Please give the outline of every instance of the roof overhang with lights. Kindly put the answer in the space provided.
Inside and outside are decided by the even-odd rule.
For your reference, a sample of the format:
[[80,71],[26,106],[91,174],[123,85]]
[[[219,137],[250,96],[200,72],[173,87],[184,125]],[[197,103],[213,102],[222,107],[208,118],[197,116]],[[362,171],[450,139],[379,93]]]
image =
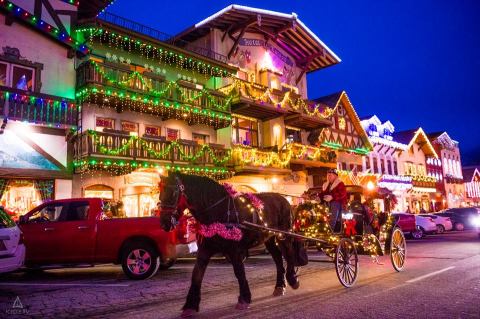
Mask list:
[[330,66],[341,62],[341,59],[331,50],[299,19],[295,13],[288,14],[267,10],[238,5],[230,5],[187,29],[175,36],[175,38],[191,42],[203,37],[209,33],[211,29],[218,29],[229,35],[238,33],[242,34],[246,32],[258,33],[262,35],[279,46],[293,57],[298,67],[303,68],[307,73]]

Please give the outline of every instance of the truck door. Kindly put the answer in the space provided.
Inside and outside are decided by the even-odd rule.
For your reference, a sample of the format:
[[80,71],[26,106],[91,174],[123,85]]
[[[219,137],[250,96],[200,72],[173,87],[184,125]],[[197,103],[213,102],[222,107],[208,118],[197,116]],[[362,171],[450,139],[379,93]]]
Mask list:
[[69,204],[55,202],[53,203],[45,204],[38,207],[23,217],[20,224],[20,228],[24,234],[26,250],[26,264],[48,264],[57,263],[61,258],[59,232],[60,228],[59,219],[63,212]]
[[95,243],[96,230],[95,228],[96,224],[95,217],[96,213],[87,200],[83,200],[81,201],[73,201],[69,202],[67,209],[63,212],[59,222],[59,226],[57,231],[60,240],[59,245],[63,261],[67,263],[90,263],[94,261]]

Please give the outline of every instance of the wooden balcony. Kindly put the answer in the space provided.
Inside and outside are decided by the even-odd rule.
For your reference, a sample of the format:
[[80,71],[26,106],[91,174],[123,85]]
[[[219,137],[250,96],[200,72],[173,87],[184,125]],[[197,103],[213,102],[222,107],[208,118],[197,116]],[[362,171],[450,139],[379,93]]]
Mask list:
[[163,137],[159,137],[147,136],[139,137],[125,133],[110,133],[91,131],[83,133],[74,140],[74,160],[79,161],[87,159],[106,160],[112,161],[113,160],[155,162],[161,164],[196,165],[200,166],[221,167],[225,166],[230,159],[230,150],[226,149],[221,145],[214,144],[200,145],[193,141],[182,140],[174,141],[168,141]]
[[274,89],[258,84],[235,79],[233,83],[220,89],[222,92],[233,97],[232,106],[232,112],[239,114],[264,120],[268,120],[276,117],[285,116],[285,124],[309,130],[333,125],[330,119],[333,113],[332,109],[317,105],[314,102],[302,99],[302,97],[292,91],[282,91]]
[[77,123],[77,115],[78,111],[77,106],[73,100],[51,95],[26,91],[3,86],[0,86],[0,114],[7,116],[9,120],[26,122],[53,127],[64,127],[75,126]]
[[132,71],[131,66],[118,63],[101,63],[93,61],[87,61],[79,66],[77,70],[77,96],[81,101],[115,108],[120,112],[126,109],[160,116],[164,120],[172,118],[183,120],[191,124],[204,124],[218,128],[230,126],[231,99],[220,92],[204,88],[198,88],[195,83],[181,80],[175,81],[167,81],[164,76],[139,68]]

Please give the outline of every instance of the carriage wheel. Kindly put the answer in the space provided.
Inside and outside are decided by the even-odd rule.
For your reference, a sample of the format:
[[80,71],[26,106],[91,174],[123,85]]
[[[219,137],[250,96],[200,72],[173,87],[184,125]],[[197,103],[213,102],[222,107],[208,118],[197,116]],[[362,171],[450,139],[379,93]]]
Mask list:
[[395,270],[399,272],[403,270],[405,264],[406,256],[406,241],[403,232],[399,228],[395,228],[392,233],[391,241],[390,246],[390,256],[392,264]]
[[336,249],[335,260],[335,264],[337,276],[340,282],[343,286],[348,288],[354,285],[356,281],[358,274],[358,269],[359,265],[357,252],[354,244],[352,240],[348,238],[342,238],[339,243]]

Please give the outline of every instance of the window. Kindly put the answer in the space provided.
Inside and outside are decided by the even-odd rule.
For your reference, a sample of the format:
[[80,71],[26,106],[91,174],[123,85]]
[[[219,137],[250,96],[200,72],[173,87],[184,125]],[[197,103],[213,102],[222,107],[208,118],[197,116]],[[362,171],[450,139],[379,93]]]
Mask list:
[[77,221],[86,220],[88,216],[89,207],[89,203],[87,201],[83,202],[71,202],[68,209],[66,214],[62,213],[60,220],[65,221]]
[[232,139],[233,143],[246,145],[254,147],[258,147],[258,123],[256,120],[236,117],[233,117],[232,135]]
[[391,161],[389,158],[387,161],[386,171],[384,171],[384,175],[385,173],[388,174],[392,174],[391,171]]
[[385,160],[382,158],[380,158],[381,172],[379,173],[384,174],[386,173],[385,166]]
[[396,160],[394,160],[393,163],[393,173],[394,175],[398,175],[398,165]]
[[160,127],[152,126],[146,126],[145,129],[145,135],[152,136],[159,136],[161,135],[161,131]]
[[378,164],[377,158],[375,156],[373,159],[373,173],[379,173]]
[[103,131],[103,129],[114,129],[115,127],[115,120],[110,118],[97,117],[96,120],[96,131]]
[[370,157],[365,157],[365,171],[366,171],[370,170],[371,166],[370,168]]
[[166,128],[166,137],[168,141],[174,141],[179,139],[180,138],[180,134],[179,130],[175,129]]
[[286,132],[286,138],[287,142],[292,143],[302,143],[301,135],[301,131],[300,130],[288,129],[287,127]]
[[8,75],[7,70],[8,65],[5,63],[0,63],[0,86],[6,86],[8,85],[7,78]]
[[138,133],[138,124],[133,122],[127,121],[121,121],[121,123],[122,131],[127,132],[134,132]]
[[38,210],[31,215],[29,216],[28,221],[30,223],[47,222],[51,222],[58,221],[62,213],[66,209],[68,204],[62,203],[56,203],[52,204],[49,204]]
[[7,86],[18,89],[28,91],[34,91],[35,85],[35,70],[36,69],[12,63],[3,62],[3,60],[0,64],[0,86]]
[[12,65],[12,73],[11,80],[12,78],[11,86],[18,89],[28,91],[33,91],[33,82],[34,70],[30,68],[28,68],[21,66]]
[[193,141],[194,141],[201,145],[207,144],[209,142],[208,139],[209,137],[210,136],[201,134],[193,133],[192,136]]

